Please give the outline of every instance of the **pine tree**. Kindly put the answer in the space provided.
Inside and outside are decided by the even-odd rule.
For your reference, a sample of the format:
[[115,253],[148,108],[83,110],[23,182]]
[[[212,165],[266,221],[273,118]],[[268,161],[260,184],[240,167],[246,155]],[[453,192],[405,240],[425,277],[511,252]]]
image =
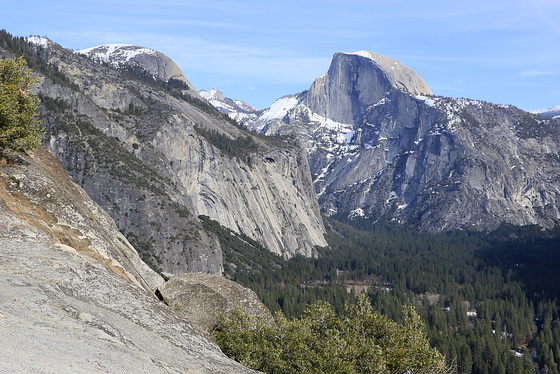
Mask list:
[[443,356],[429,345],[421,320],[412,307],[408,306],[403,308],[403,324],[398,324],[387,317],[374,311],[369,300],[364,294],[359,294],[353,304],[345,303],[339,318],[332,305],[325,302],[319,302],[308,307],[302,318],[286,319],[283,314],[277,314],[274,321],[260,320],[236,310],[232,315],[224,316],[213,331],[213,337],[227,355],[250,367],[268,373],[414,373],[422,374],[449,373],[453,371],[452,367],[446,365]]
[[36,79],[32,78],[28,70],[26,70],[26,61],[21,57],[17,59],[0,59],[0,149],[10,149],[16,151],[22,151],[31,150],[37,147],[40,143],[40,138],[43,132],[40,126],[40,121],[37,116],[38,101],[37,97],[32,94],[30,90]]

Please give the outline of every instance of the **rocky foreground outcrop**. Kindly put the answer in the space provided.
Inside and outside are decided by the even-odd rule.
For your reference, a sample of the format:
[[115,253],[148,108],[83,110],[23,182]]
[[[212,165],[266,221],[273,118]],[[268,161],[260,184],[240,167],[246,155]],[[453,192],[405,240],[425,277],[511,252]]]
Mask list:
[[137,253],[99,206],[89,199],[85,192],[71,182],[58,162],[44,149],[39,149],[30,157],[11,156],[10,160],[1,157],[0,201],[0,373],[67,373],[90,372],[117,373],[248,373],[253,372],[226,358],[215,344],[183,317],[157,299],[151,291],[164,280],[141,262]]
[[255,292],[232,281],[212,274],[188,273],[173,277],[157,289],[157,294],[170,306],[186,317],[203,331],[207,331],[216,325],[220,316],[238,309],[252,316],[272,320],[272,316],[269,310],[258,298]]

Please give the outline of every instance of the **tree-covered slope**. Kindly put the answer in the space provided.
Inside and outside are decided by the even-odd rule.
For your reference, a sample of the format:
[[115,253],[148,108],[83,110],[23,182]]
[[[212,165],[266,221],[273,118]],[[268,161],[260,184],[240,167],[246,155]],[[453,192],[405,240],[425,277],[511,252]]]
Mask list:
[[[557,230],[543,231],[538,226],[518,227],[505,225],[492,233],[453,231],[437,234],[422,233],[410,226],[360,219],[351,222],[354,228],[329,218],[328,241],[332,249],[326,249],[315,259],[298,257],[285,261],[281,259],[228,268],[226,275],[253,289],[271,310],[280,310],[289,318],[302,316],[307,305],[320,301],[328,301],[338,313],[362,291],[370,296],[374,309],[403,323],[403,305],[412,304],[425,323],[429,340],[460,373],[530,373],[534,370],[555,373],[560,357],[556,348],[560,343],[560,311],[558,304],[560,279],[557,270],[560,266],[560,234]],[[239,249],[239,242],[236,249],[224,248],[226,258],[239,258],[239,254],[252,248]]]

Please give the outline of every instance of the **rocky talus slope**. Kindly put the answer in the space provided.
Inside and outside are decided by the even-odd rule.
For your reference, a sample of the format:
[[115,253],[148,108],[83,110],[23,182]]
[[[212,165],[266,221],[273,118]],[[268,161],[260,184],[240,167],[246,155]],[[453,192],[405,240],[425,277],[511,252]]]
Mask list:
[[45,149],[41,148],[30,156],[0,159],[0,373],[66,373],[89,372],[120,373],[248,373],[253,372],[226,358],[218,347],[182,316],[158,300],[151,290],[163,283],[163,279],[140,260],[137,253],[105,212],[89,198],[83,190],[71,182],[60,164]]
[[[324,229],[314,191],[304,150],[295,144],[259,137],[231,123],[203,99],[174,70],[167,72],[161,66],[174,66],[159,54],[136,47],[91,49],[92,58],[65,49],[46,39],[34,40],[24,46],[41,81],[37,91],[43,102],[42,116],[47,129],[44,141],[46,148],[61,161],[73,181],[85,189],[91,198],[107,210],[119,228],[153,268],[171,273],[202,272],[221,274],[223,267],[222,253],[216,237],[202,228],[198,216],[204,215],[237,232],[245,234],[261,243],[270,251],[288,257],[298,253],[311,256],[316,245],[325,246]],[[157,77],[170,77],[167,82]],[[117,57],[108,53],[113,49]]]

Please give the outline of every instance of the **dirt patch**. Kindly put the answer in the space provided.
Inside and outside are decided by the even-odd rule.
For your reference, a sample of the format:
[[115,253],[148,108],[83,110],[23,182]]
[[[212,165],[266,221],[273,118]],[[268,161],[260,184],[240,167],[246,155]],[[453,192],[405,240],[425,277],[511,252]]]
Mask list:
[[95,225],[92,219],[94,215],[84,203],[84,196],[79,193],[74,184],[70,182],[65,171],[55,158],[43,147],[39,147],[31,156],[17,155],[0,156],[0,200],[4,201],[4,206],[15,216],[27,222],[33,227],[44,232],[56,242],[69,246],[101,263],[125,279],[130,280],[130,278],[121,266],[117,266],[109,259],[104,257],[92,249],[92,242],[88,236],[81,231],[66,224],[61,223],[56,214],[62,215],[70,208],[74,211],[78,211],[89,218],[81,217],[85,221],[92,220],[91,226]]

